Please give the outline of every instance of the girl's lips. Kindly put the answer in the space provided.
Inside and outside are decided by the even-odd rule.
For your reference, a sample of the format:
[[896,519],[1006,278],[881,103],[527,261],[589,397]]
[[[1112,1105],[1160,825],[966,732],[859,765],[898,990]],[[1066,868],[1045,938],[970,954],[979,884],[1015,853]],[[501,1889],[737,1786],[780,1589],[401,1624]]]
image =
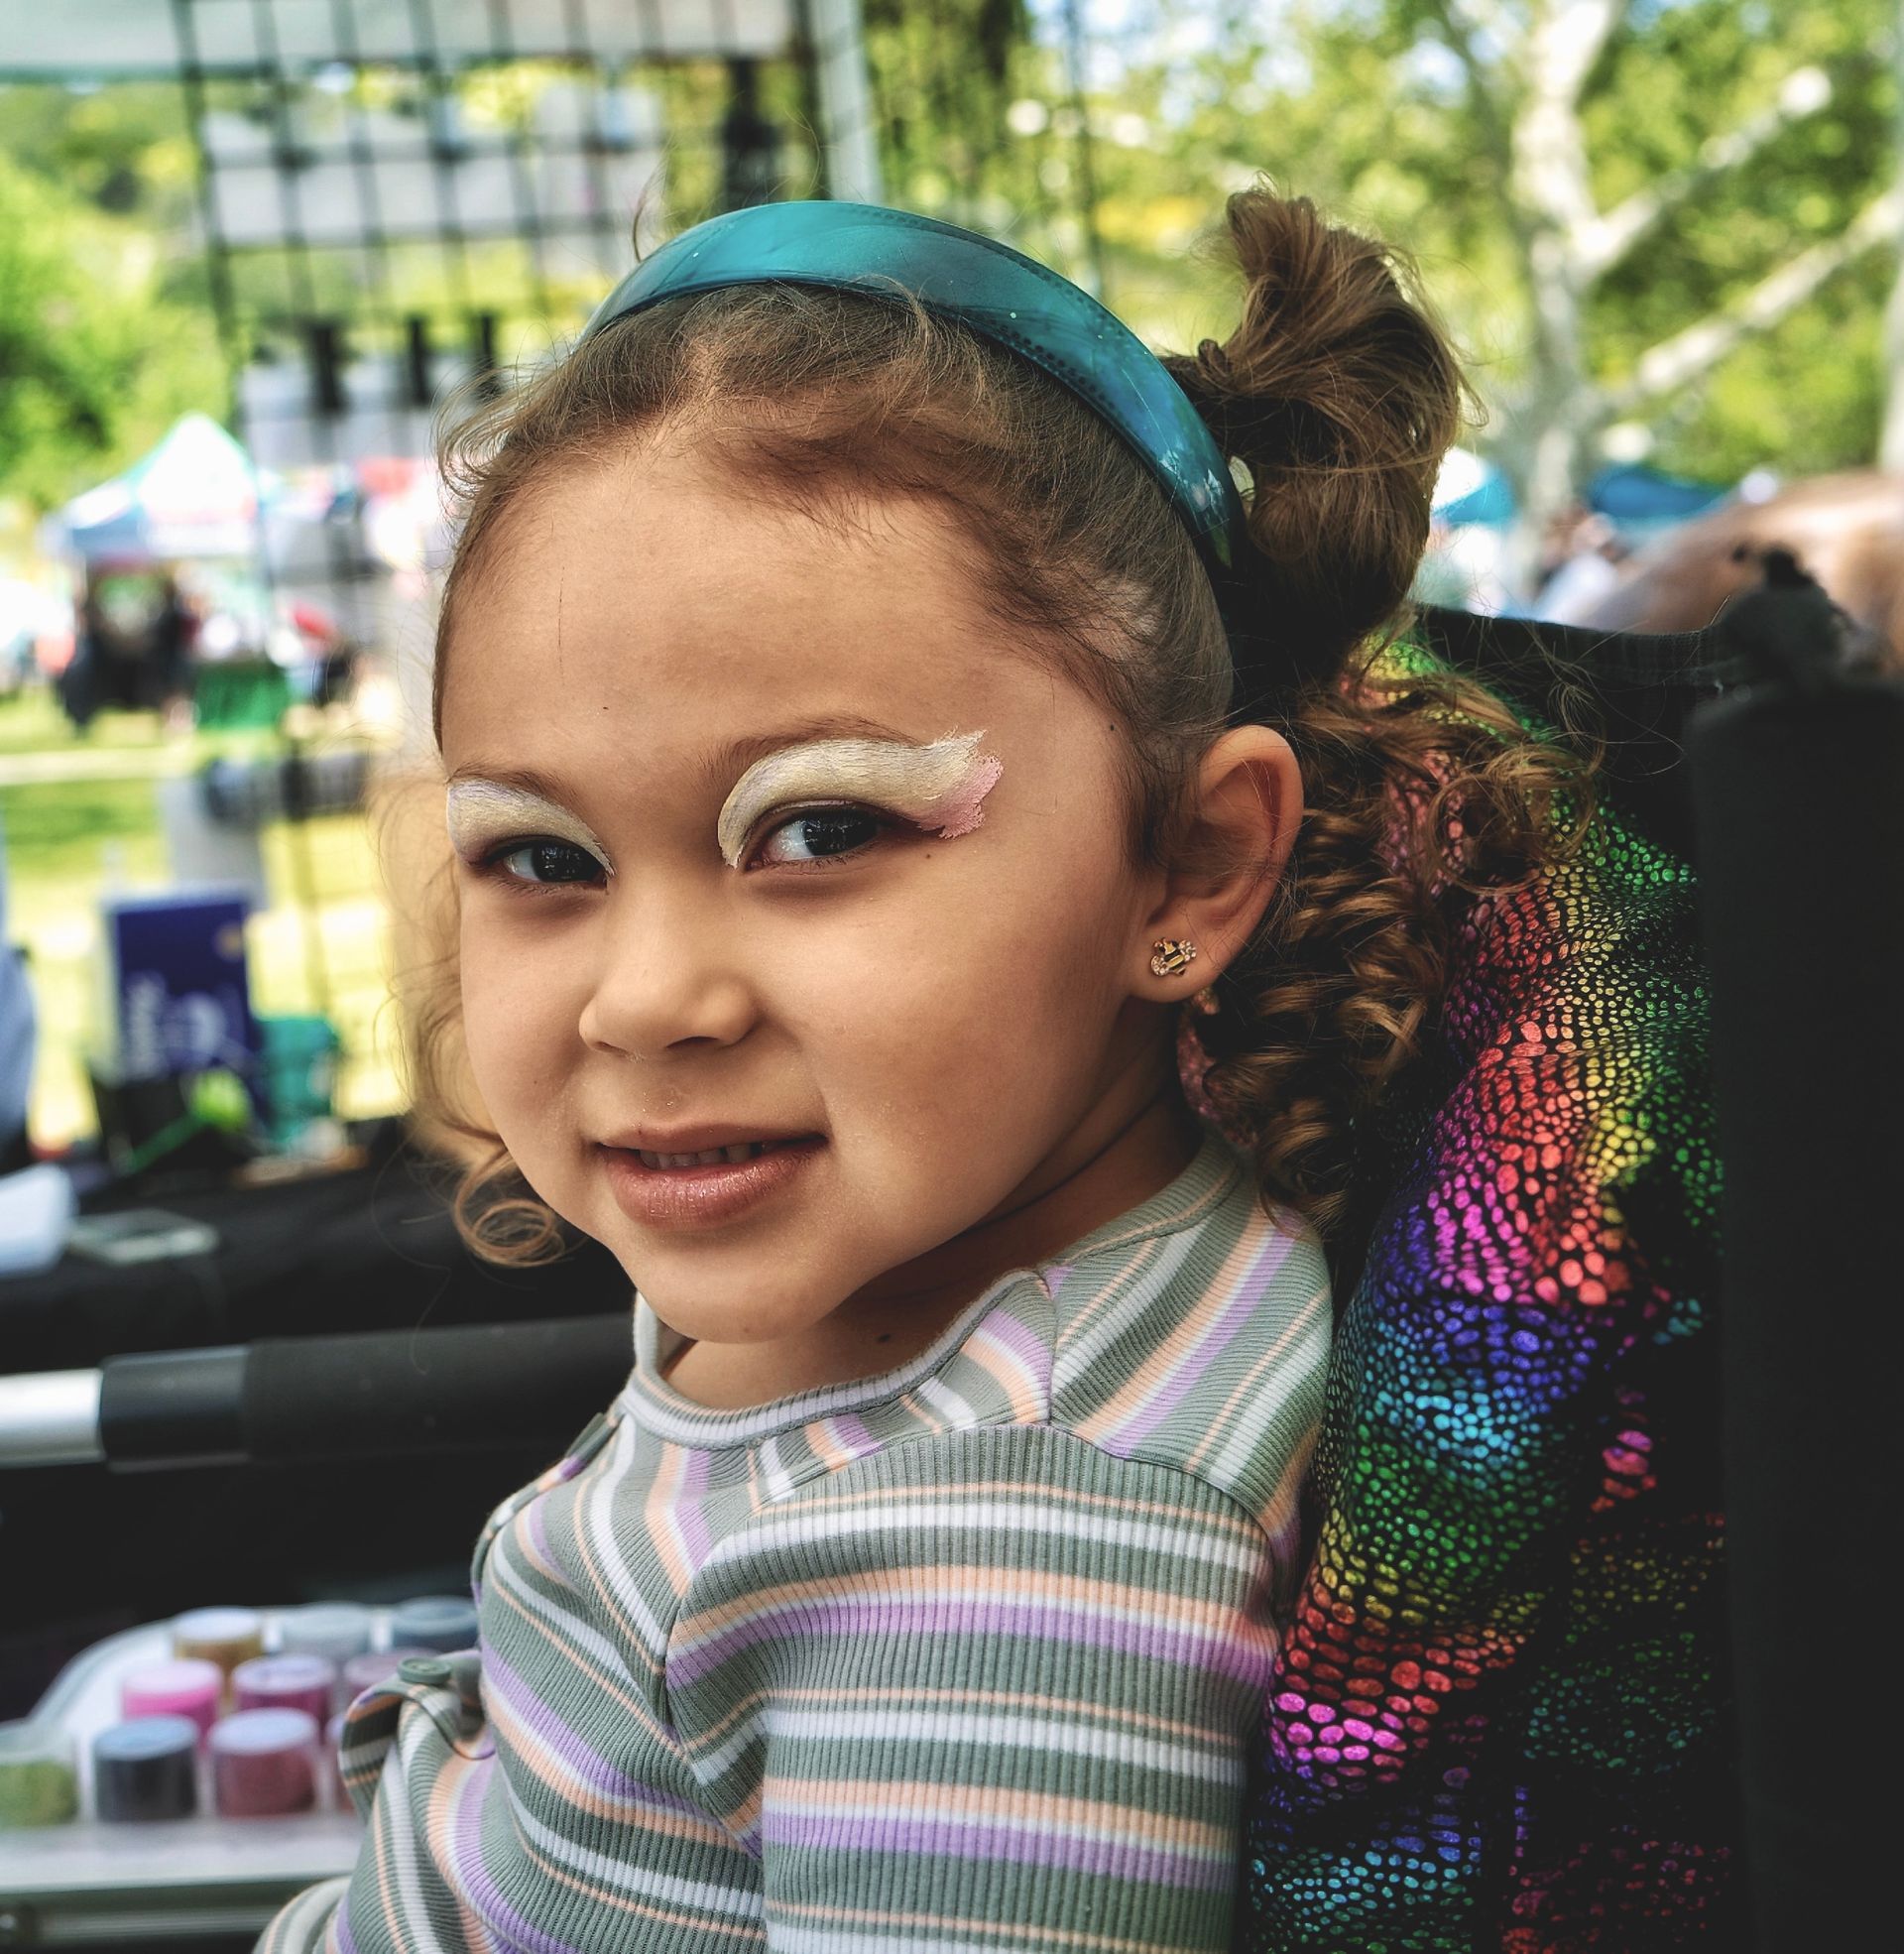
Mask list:
[[599,1149],[614,1199],[630,1219],[645,1226],[675,1228],[714,1227],[735,1219],[798,1177],[809,1160],[826,1145],[824,1138],[816,1135],[777,1144],[763,1154],[739,1162],[721,1161],[684,1167],[657,1168],[647,1165],[636,1152],[604,1146]]

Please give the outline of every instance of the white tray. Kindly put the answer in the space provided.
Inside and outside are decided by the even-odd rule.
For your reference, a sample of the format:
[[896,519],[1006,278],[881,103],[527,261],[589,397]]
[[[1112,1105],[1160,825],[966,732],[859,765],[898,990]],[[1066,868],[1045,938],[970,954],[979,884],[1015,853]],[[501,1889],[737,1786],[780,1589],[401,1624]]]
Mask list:
[[[0,1831],[0,1948],[136,1945],[139,1940],[258,1931],[289,1896],[318,1881],[348,1872],[355,1862],[364,1827],[345,1796],[331,1787],[319,1792],[337,1801],[325,1807],[277,1817],[223,1818],[211,1812],[204,1757],[199,1760],[199,1816],[174,1821],[104,1823],[85,1815],[93,1809],[90,1749],[95,1733],[121,1720],[120,1687],[127,1670],[171,1656],[171,1622],[167,1619],[95,1643],[61,1670],[25,1725],[65,1734],[73,1739],[82,1816],[63,1824]],[[390,1609],[372,1609],[373,1648],[389,1647]],[[275,1646],[279,1611],[260,1609],[268,1649]]]

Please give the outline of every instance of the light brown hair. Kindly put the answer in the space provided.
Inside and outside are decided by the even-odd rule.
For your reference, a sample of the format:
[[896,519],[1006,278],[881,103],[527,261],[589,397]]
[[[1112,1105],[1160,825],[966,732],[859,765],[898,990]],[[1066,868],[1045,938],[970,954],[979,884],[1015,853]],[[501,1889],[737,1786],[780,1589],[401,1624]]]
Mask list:
[[[1533,738],[1507,706],[1473,678],[1384,657],[1403,624],[1439,463],[1460,426],[1465,388],[1449,346],[1384,246],[1323,220],[1310,203],[1257,188],[1231,197],[1227,219],[1246,294],[1242,321],[1228,339],[1165,361],[1248,485],[1251,642],[1277,678],[1264,718],[1288,737],[1302,766],[1306,811],[1291,860],[1255,939],[1216,985],[1217,1013],[1192,1019],[1209,1110],[1252,1153],[1263,1196],[1300,1208],[1328,1238],[1348,1226],[1356,1117],[1420,1051],[1454,944],[1450,890],[1510,886],[1578,846],[1592,807],[1592,742]],[[1029,363],[907,303],[777,284],[670,300],[611,325],[458,432],[444,459],[465,514],[438,626],[433,719],[453,673],[456,621],[518,503],[549,474],[665,438],[727,468],[737,488],[828,521],[885,496],[924,497],[947,513],[970,550],[975,585],[991,613],[1116,714],[1128,736],[1130,850],[1140,863],[1183,859],[1185,788],[1199,755],[1231,718],[1232,644],[1190,536],[1150,474],[1105,421]],[[420,964],[405,998],[413,1088],[419,1113],[467,1143],[455,1214],[470,1246],[494,1262],[537,1261],[562,1251],[562,1228],[527,1187],[467,1090],[451,949]],[[448,865],[433,898],[437,940],[454,944]]]

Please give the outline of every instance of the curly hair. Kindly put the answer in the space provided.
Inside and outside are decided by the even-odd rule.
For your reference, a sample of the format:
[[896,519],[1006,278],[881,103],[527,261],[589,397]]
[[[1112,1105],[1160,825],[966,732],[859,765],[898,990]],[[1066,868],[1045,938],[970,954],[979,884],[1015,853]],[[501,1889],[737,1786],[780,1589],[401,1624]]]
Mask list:
[[[1432,484],[1468,398],[1457,362],[1395,253],[1261,185],[1230,197],[1227,227],[1244,282],[1243,319],[1229,338],[1165,360],[1231,461],[1248,505],[1252,651],[1276,681],[1254,716],[1285,734],[1303,770],[1305,813],[1292,856],[1252,943],[1214,986],[1215,1011],[1187,1019],[1192,1097],[1253,1156],[1262,1198],[1299,1209],[1327,1240],[1348,1225],[1357,1118],[1422,1050],[1460,923],[1450,891],[1508,888],[1539,874],[1579,846],[1591,823],[1597,754],[1585,712],[1556,732],[1530,727],[1481,683],[1409,652],[1407,591],[1427,539]],[[688,441],[742,492],[837,522],[888,496],[922,497],[945,512],[969,547],[976,589],[988,612],[1114,713],[1124,731],[1130,853],[1136,863],[1182,864],[1191,845],[1186,793],[1200,755],[1236,716],[1233,645],[1188,532],[1145,467],[1097,414],[1033,366],[907,300],[767,284],[673,299],[612,324],[456,432],[442,458],[464,515],[439,621],[431,718],[438,731],[459,613],[511,508],[546,475],[665,441]],[[473,1096],[459,1054],[453,950],[420,963],[404,998],[411,1080],[419,1113],[466,1143],[456,1224],[479,1256],[519,1264],[561,1253],[563,1228],[525,1184]],[[434,912],[439,941],[453,942],[453,892],[445,873]]]

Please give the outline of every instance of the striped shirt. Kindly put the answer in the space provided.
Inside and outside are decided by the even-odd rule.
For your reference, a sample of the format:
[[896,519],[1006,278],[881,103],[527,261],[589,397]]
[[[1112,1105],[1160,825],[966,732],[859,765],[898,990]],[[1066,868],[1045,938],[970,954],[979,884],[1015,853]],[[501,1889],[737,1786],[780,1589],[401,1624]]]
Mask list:
[[343,1737],[344,1781],[369,1824],[355,1872],[295,1897],[266,1930],[258,1954],[525,1950],[527,1954],[1147,1954],[1227,1949],[1239,1880],[1247,1747],[1258,1728],[1282,1610],[1297,1579],[1297,1488],[1320,1416],[1331,1299],[1321,1244],[1298,1216],[1259,1205],[1249,1165],[1213,1133],[1171,1185],[1047,1263],[1001,1277],[916,1357],[886,1373],[734,1411],[697,1406],[660,1380],[672,1337],[637,1295],[633,1376],[562,1461],[495,1511],[474,1551],[480,1646],[359,1697]]

